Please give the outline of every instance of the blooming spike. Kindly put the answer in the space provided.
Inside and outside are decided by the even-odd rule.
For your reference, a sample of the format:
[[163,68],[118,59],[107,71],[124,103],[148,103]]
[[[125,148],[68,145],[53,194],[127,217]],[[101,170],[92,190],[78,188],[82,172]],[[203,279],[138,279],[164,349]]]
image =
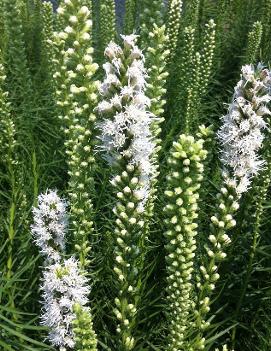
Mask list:
[[[111,118],[104,118],[98,125],[101,143],[99,147],[104,153],[106,160],[112,165],[118,163],[119,157],[126,159],[129,165],[139,167],[140,171],[140,182],[141,186],[137,189],[137,194],[142,198],[141,205],[141,212],[148,198],[148,191],[153,170],[151,158],[154,148],[150,127],[155,118],[147,109],[150,104],[150,100],[145,96],[144,91],[146,84],[146,72],[144,66],[144,58],[142,52],[136,45],[136,35],[130,35],[122,37],[124,44],[124,50],[112,41],[105,50],[105,55],[111,60],[103,65],[107,76],[100,87],[100,93],[105,99],[98,104],[97,108],[97,112],[103,116],[107,116]],[[121,71],[124,67],[123,63],[123,59],[126,54],[131,62],[123,78]]]
[[223,123],[218,133],[218,138],[221,144],[221,161],[225,168],[226,177],[231,184],[236,190],[239,195],[247,191],[250,185],[252,178],[256,175],[263,169],[264,163],[259,154],[263,144],[264,136],[263,130],[267,128],[267,122],[264,118],[271,114],[270,110],[268,109],[267,105],[271,99],[270,93],[271,79],[270,71],[259,64],[256,68],[252,65],[246,65],[242,67],[241,79],[236,86],[232,102],[230,105],[227,115],[222,117]]
[[61,255],[65,250],[65,237],[67,233],[68,218],[66,213],[67,207],[67,203],[58,196],[56,191],[48,190],[46,193],[39,195],[37,207],[33,209],[34,219],[34,223],[31,227],[32,234],[35,239],[35,242],[40,249],[42,254],[46,257],[46,260],[53,262],[59,262]]
[[104,53],[110,61],[103,65],[106,76],[100,87],[100,93],[103,99],[97,106],[97,112],[101,115],[101,120],[97,125],[100,132],[99,138],[100,142],[99,148],[110,165],[120,172],[111,182],[114,187],[118,201],[113,211],[116,217],[115,234],[115,260],[114,271],[117,277],[116,282],[118,293],[115,301],[116,307],[114,311],[118,321],[117,330],[120,349],[124,351],[133,350],[135,343],[134,332],[138,307],[138,297],[141,293],[142,267],[144,260],[145,246],[146,208],[149,202],[153,175],[156,169],[153,165],[152,156],[155,146],[152,138],[151,127],[154,117],[148,110],[151,101],[145,96],[146,78],[146,72],[144,66],[144,56],[136,44],[137,35],[122,36],[123,42],[123,48],[111,41]]
[[61,263],[54,263],[46,267],[43,278],[43,283],[41,287],[43,299],[43,308],[44,312],[42,316],[42,324],[48,327],[50,330],[48,338],[52,345],[62,347],[73,349],[75,345],[75,338],[72,326],[77,317],[73,307],[78,304],[81,306],[85,306],[88,301],[89,289],[87,285],[87,280],[84,275],[80,274],[78,261],[73,257],[65,260]]

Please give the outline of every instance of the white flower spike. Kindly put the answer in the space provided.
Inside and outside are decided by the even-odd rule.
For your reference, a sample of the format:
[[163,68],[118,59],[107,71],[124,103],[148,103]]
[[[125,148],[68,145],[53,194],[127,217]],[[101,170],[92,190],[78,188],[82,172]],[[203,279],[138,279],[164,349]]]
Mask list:
[[256,175],[263,169],[265,162],[261,158],[259,152],[263,145],[264,135],[263,130],[267,128],[267,123],[264,117],[271,114],[267,106],[271,99],[270,93],[271,83],[271,72],[260,64],[256,68],[252,65],[246,65],[242,67],[241,79],[235,88],[235,92],[227,114],[221,118],[223,123],[218,133],[218,138],[221,144],[221,160],[225,168],[224,173],[226,179],[235,189],[239,195],[247,191],[251,183],[252,178]]
[[[138,167],[141,175],[140,180],[141,187],[138,189],[137,193],[142,195],[141,203],[138,208],[140,212],[144,211],[144,206],[148,198],[150,190],[150,182],[155,170],[152,161],[152,156],[155,147],[150,129],[151,125],[155,119],[155,116],[147,110],[150,105],[150,99],[145,95],[144,91],[146,84],[147,73],[144,67],[144,57],[141,51],[136,44],[137,36],[133,34],[128,36],[122,35],[124,49],[112,42],[108,46],[104,54],[111,60],[103,65],[106,76],[100,88],[100,93],[105,99],[98,104],[96,111],[104,118],[98,125],[100,132],[101,145],[99,147],[101,151],[105,152],[105,158],[110,164],[114,164],[119,161],[119,157],[128,159],[128,163]],[[124,75],[120,71],[123,66],[122,61],[124,54],[129,56],[129,63],[125,73],[125,80],[120,78]]]
[[37,207],[33,209],[34,223],[31,227],[31,231],[36,243],[40,250],[41,254],[45,256],[48,261],[56,262],[60,260],[60,254],[65,251],[65,237],[67,233],[68,226],[67,205],[66,201],[59,197],[56,191],[48,190],[44,194],[40,194],[38,198],[38,203]]
[[52,345],[60,347],[66,347],[69,349],[74,349],[75,343],[72,323],[76,318],[74,311],[74,305],[77,304],[84,306],[88,303],[88,299],[89,291],[87,278],[79,272],[79,262],[73,257],[70,258],[65,260],[61,263],[54,263],[48,266],[44,272],[43,283],[41,287],[43,299],[43,307],[42,324],[50,329],[48,338]]

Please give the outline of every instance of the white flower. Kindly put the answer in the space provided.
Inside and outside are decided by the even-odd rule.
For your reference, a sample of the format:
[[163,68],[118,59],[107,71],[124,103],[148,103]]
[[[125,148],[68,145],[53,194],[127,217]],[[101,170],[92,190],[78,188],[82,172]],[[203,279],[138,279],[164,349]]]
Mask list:
[[107,75],[109,74],[113,74],[114,72],[114,68],[111,63],[107,62],[104,64],[103,63],[103,68]]
[[104,100],[105,101],[101,101],[98,105],[96,109],[98,112],[99,113],[104,113],[108,112],[112,110],[112,104]]
[[[105,118],[97,124],[100,131],[99,138],[101,142],[99,149],[106,153],[105,157],[110,164],[114,164],[118,163],[119,157],[127,159],[128,163],[137,167],[140,171],[139,184],[136,190],[138,197],[141,201],[139,210],[143,210],[144,206],[147,201],[150,190],[150,182],[155,170],[151,160],[155,146],[152,137],[150,126],[155,117],[147,109],[150,105],[150,100],[144,93],[147,75],[144,66],[144,58],[142,53],[136,44],[136,35],[133,34],[128,36],[122,36],[124,44],[124,51],[117,45],[111,42],[105,52],[105,53],[111,61],[103,65],[106,76],[100,88],[100,92],[107,100],[102,101],[98,106],[97,111]],[[124,73],[123,71],[122,54],[129,57],[129,64]],[[106,115],[107,107],[112,106],[112,110],[115,114],[109,119]],[[119,72],[122,66],[122,73]]]
[[136,46],[136,41],[138,36],[134,34],[130,34],[132,35],[121,35],[122,40],[123,38],[124,47],[128,48],[129,49],[134,49]]
[[67,203],[57,195],[57,191],[48,190],[46,193],[39,195],[37,207],[33,209],[34,221],[33,225],[31,227],[31,231],[35,241],[41,252],[48,260],[57,261],[60,259],[60,254],[65,251],[65,237],[67,233],[68,219],[66,211]]
[[44,272],[43,281],[41,288],[43,300],[43,313],[41,319],[43,325],[47,326],[50,330],[48,338],[52,345],[60,347],[64,347],[73,348],[75,344],[72,324],[76,317],[72,307],[77,303],[84,307],[87,304],[88,300],[89,291],[87,278],[80,273],[78,263],[74,257],[64,260],[63,263],[55,263],[48,266]]
[[263,129],[267,129],[267,123],[264,119],[265,116],[270,115],[270,111],[266,105],[270,102],[271,98],[270,94],[271,80],[271,76],[269,71],[260,64],[255,69],[253,65],[246,65],[242,67],[242,72],[241,79],[237,84],[232,102],[229,107],[228,114],[222,117],[223,123],[218,133],[218,137],[222,147],[221,152],[221,160],[227,172],[227,178],[232,178],[231,182],[239,195],[247,191],[251,183],[251,179],[263,169],[265,162],[261,160],[259,152],[262,147],[264,139]]
[[110,102],[115,108],[120,109],[122,105],[122,101],[121,97],[117,94],[115,95],[111,98]]
[[134,89],[136,89],[140,90],[145,87],[146,83],[146,72],[144,68],[144,65],[142,60],[134,60],[131,65],[132,66],[128,67],[127,72],[128,84],[132,86],[133,86]]
[[107,47],[106,48],[104,54],[110,59],[114,59],[112,58],[118,57],[118,56],[123,54],[121,47],[112,41],[111,41]]
[[129,86],[124,86],[121,88],[120,95],[123,97],[128,98],[132,98],[134,94],[134,90],[132,86],[128,85]]
[[87,6],[82,6],[80,10],[79,11],[79,15],[81,15],[86,16],[86,17],[90,15],[90,11]]

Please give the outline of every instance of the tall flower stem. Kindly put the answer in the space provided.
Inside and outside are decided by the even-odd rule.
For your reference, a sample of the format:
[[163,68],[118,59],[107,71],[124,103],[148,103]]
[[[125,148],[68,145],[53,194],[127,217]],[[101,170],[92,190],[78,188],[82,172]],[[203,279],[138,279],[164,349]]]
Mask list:
[[125,3],[125,11],[124,28],[124,32],[125,34],[129,34],[132,33],[135,28],[136,7],[137,1],[138,0],[126,0]]
[[139,16],[140,38],[140,44],[143,49],[148,46],[149,35],[152,31],[154,26],[161,28],[165,21],[165,4],[163,0],[140,0],[139,5],[141,10]]
[[93,208],[92,199],[94,195],[93,171],[95,162],[93,152],[93,124],[96,118],[93,110],[97,100],[97,85],[94,79],[94,75],[98,67],[93,61],[93,49],[90,45],[92,25],[91,12],[86,6],[82,6],[83,1],[71,0],[63,3],[57,10],[64,29],[55,34],[56,57],[55,62],[57,68],[54,77],[56,81],[56,96],[59,114],[65,136],[65,150],[67,158],[69,179],[68,190],[70,199],[71,227],[74,238],[74,248],[80,259],[82,268],[87,268],[90,263],[88,258],[91,247],[90,241],[93,230]]
[[[238,300],[236,306],[234,316],[234,320],[238,321],[238,319],[249,284],[250,279],[253,273],[253,265],[255,258],[256,250],[258,246],[260,238],[260,231],[263,219],[264,207],[264,203],[266,200],[268,192],[270,185],[270,175],[271,171],[270,156],[270,152],[266,144],[267,149],[265,155],[268,163],[267,168],[259,178],[258,183],[256,179],[253,189],[252,194],[254,198],[252,202],[252,207],[255,212],[255,215],[253,219],[253,223],[250,223],[252,231],[252,242],[249,253],[249,259],[246,268],[246,272],[245,277],[242,283],[242,289]],[[233,348],[235,347],[236,339],[236,333],[237,329],[235,326],[232,331],[232,335],[231,339]]]
[[101,48],[102,56],[105,49],[111,40],[114,40],[117,33],[116,30],[116,22],[115,1],[113,0],[102,0],[100,6],[100,36],[101,41],[100,46]]
[[167,351],[182,350],[188,350],[189,346],[189,340],[187,340],[187,332],[191,326],[190,317],[194,307],[193,294],[194,259],[197,246],[197,223],[198,211],[199,191],[203,177],[203,162],[206,157],[207,153],[203,148],[204,139],[196,140],[191,136],[182,134],[179,138],[177,142],[174,142],[168,162],[170,169],[167,179],[167,189],[165,193],[168,198],[168,203],[165,208],[166,214],[166,222],[167,230],[165,234],[167,241],[166,249],[167,253],[166,259],[167,265],[168,314],[168,319],[170,326],[168,341]]
[[206,256],[203,260],[203,263],[200,267],[201,277],[197,283],[198,293],[198,304],[195,310],[195,327],[196,335],[193,344],[193,348],[196,350],[203,350],[205,346],[205,341],[204,332],[211,326],[207,320],[206,322],[206,317],[210,310],[211,297],[216,286],[216,283],[219,278],[218,265],[226,256],[225,249],[231,242],[230,238],[227,234],[227,231],[236,225],[233,215],[239,209],[238,197],[234,188],[229,186],[221,187],[221,191],[217,194],[216,213],[211,217],[210,232],[208,237],[209,243],[205,245]]
[[168,17],[167,22],[167,29],[166,33],[168,37],[168,48],[170,52],[170,56],[169,54],[168,59],[169,64],[171,63],[175,55],[175,50],[177,46],[177,42],[181,23],[182,1],[183,0],[171,0],[169,3]]
[[254,23],[251,30],[248,34],[248,39],[246,51],[245,56],[243,60],[244,64],[255,64],[257,59],[259,55],[259,51],[262,38],[263,30],[262,23],[258,21]]
[[49,330],[48,339],[53,346],[58,347],[62,350],[97,351],[97,342],[96,335],[93,329],[91,310],[86,306],[88,302],[88,296],[90,292],[87,279],[84,273],[80,268],[79,261],[73,256],[69,258],[65,258],[68,227],[67,202],[59,197],[56,191],[49,191],[38,196],[37,203],[33,210],[34,222],[31,228],[32,234],[36,244],[45,260],[43,268],[43,280],[41,286],[43,301],[43,312],[41,318],[42,322]]
[[[29,105],[31,93],[31,81],[29,68],[28,68],[26,51],[24,43],[24,37],[22,20],[19,8],[19,0],[3,0],[4,25],[6,38],[5,57],[7,77],[7,82],[12,89],[12,93],[11,96],[12,100],[16,106],[16,112],[18,109],[21,113],[24,109],[29,111]],[[16,91],[16,95],[12,95],[14,91]],[[19,125],[25,124],[25,120]]]
[[117,320],[118,350],[125,351],[134,349],[136,343],[135,332],[137,321],[137,315],[140,303],[142,284],[142,273],[146,249],[146,235],[145,231],[147,219],[145,213],[149,201],[154,170],[152,163],[152,156],[155,146],[151,138],[151,127],[153,116],[148,110],[151,101],[145,96],[146,76],[146,71],[144,67],[144,56],[136,44],[136,35],[122,36],[123,42],[123,48],[111,42],[105,50],[105,54],[109,60],[104,66],[106,76],[100,88],[100,92],[103,100],[97,105],[97,112],[101,117],[98,127],[100,131],[100,143],[99,148],[114,171],[116,175],[111,182],[114,188],[116,200],[113,211],[115,215],[115,246],[114,251],[115,263],[113,268],[117,278],[116,283],[115,313]]

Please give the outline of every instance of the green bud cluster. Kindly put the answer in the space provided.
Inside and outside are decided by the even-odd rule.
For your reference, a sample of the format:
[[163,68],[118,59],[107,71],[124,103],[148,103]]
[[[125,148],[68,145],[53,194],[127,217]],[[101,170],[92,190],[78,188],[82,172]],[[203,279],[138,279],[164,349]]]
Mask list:
[[[0,61],[0,116],[1,114],[0,123],[0,139],[1,159],[1,163],[3,162],[6,166],[11,165],[15,163],[14,154],[14,150],[16,145],[15,136],[15,125],[12,119],[10,112],[10,104],[8,101],[8,92],[5,91],[4,86],[6,78],[3,65]],[[1,51],[0,54],[1,56]]]
[[155,149],[153,153],[153,163],[155,166],[156,170],[152,180],[152,185],[150,199],[148,202],[148,206],[149,216],[152,216],[156,189],[157,178],[159,174],[159,168],[157,159],[161,148],[161,141],[160,136],[162,130],[160,126],[164,119],[163,115],[164,113],[164,106],[166,102],[165,96],[166,92],[166,83],[168,75],[168,72],[166,68],[166,61],[170,51],[166,47],[167,37],[165,33],[166,28],[164,24],[160,28],[154,23],[153,30],[149,35],[149,38],[152,44],[152,45],[148,47],[146,54],[146,66],[148,67],[147,72],[148,76],[146,90],[146,96],[151,99],[150,112],[156,116],[151,126],[151,130],[152,134],[155,139]]
[[[189,130],[189,117],[186,112],[187,108],[186,108],[188,97],[189,96],[192,103],[192,94],[195,95],[198,90],[199,77],[198,79],[199,65],[195,61],[199,61],[199,53],[195,59],[195,29],[190,26],[187,27],[185,27],[182,33],[182,44],[180,49],[179,57],[176,61],[176,71],[179,72],[174,78],[174,82],[178,88],[177,90],[174,84],[174,89],[169,86],[169,99],[170,105],[174,107],[174,114],[179,114],[183,116],[182,121],[183,126],[182,130]],[[176,135],[175,134],[175,130],[180,130],[180,125],[176,123],[172,126],[172,134]],[[191,115],[193,105],[190,102],[190,107],[188,107],[189,113]]]
[[195,311],[195,327],[197,331],[197,336],[195,340],[194,349],[197,350],[203,350],[205,347],[205,339],[203,336],[203,332],[207,330],[210,325],[208,321],[206,321],[206,316],[210,310],[211,297],[215,289],[217,280],[221,277],[218,272],[218,264],[226,258],[226,248],[231,242],[231,240],[227,233],[231,229],[237,224],[233,217],[235,213],[239,208],[239,199],[234,188],[228,184],[222,187],[216,198],[216,213],[211,217],[210,232],[208,239],[208,244],[205,245],[206,256],[204,261],[200,267],[200,272],[201,278],[198,277],[197,287],[198,289],[198,305]]
[[193,65],[191,69],[191,77],[185,82],[188,82],[187,91],[186,101],[184,117],[184,128],[186,132],[193,131],[197,128],[197,113],[199,109],[200,104],[199,95],[200,89],[201,60],[201,54],[198,52],[196,52],[193,61]]
[[126,0],[125,3],[125,9],[124,28],[124,34],[130,34],[134,31],[135,27],[136,8],[136,0]]
[[180,71],[180,83],[183,89],[187,91],[189,87],[189,83],[191,76],[191,71],[194,65],[195,49],[195,30],[193,27],[189,26],[184,28],[183,33],[183,37],[182,58],[179,67],[178,67]]
[[[4,18],[3,11],[1,11],[0,16],[0,33],[4,33]],[[4,37],[3,34],[0,38],[0,47],[1,51],[3,49],[4,41]],[[3,1],[5,0],[0,0],[0,8],[3,9]]]
[[41,57],[42,69],[44,72],[45,79],[49,80],[52,85],[53,83],[53,79],[54,67],[52,63],[52,60],[54,56],[53,38],[54,28],[54,17],[52,4],[49,2],[43,2],[41,12],[42,29],[41,48]]
[[200,0],[189,0],[191,1],[187,2],[186,7],[185,14],[186,12],[185,18],[184,20],[186,25],[192,26],[195,28],[199,27],[198,26],[199,17],[200,5]]
[[208,23],[205,24],[205,31],[202,51],[201,52],[201,57],[200,80],[200,96],[203,96],[206,92],[210,79],[212,71],[214,57],[215,49],[215,45],[216,25],[213,19],[210,19]]
[[90,45],[91,37],[92,22],[90,18],[90,11],[86,6],[82,6],[82,1],[76,0],[67,0],[58,9],[58,15],[62,22],[64,30],[55,33],[54,41],[56,48],[55,64],[58,69],[53,76],[56,81],[56,96],[59,113],[65,135],[65,149],[68,165],[69,185],[68,189],[70,200],[71,225],[74,238],[76,243],[75,248],[79,256],[82,267],[86,267],[90,263],[87,257],[91,248],[87,237],[93,232],[93,224],[92,220],[93,212],[91,193],[94,187],[92,175],[94,164],[93,149],[93,124],[96,118],[93,110],[97,100],[97,85],[94,80],[94,75],[98,67],[93,61],[93,49]]
[[81,304],[76,304],[72,307],[77,318],[73,322],[73,332],[75,336],[74,338],[75,342],[75,349],[78,351],[97,351],[97,342],[96,335],[93,328],[92,318],[90,310],[86,308],[82,308]]
[[147,46],[149,35],[152,32],[155,25],[159,28],[163,26],[164,22],[165,10],[165,5],[163,0],[141,0],[140,5],[141,11],[139,15],[140,38],[141,45],[143,48]]
[[[174,113],[182,114],[182,118],[179,123],[175,122],[171,129],[171,133],[169,134],[175,135],[177,130],[181,128],[188,133],[195,132],[199,126],[199,120],[198,115],[202,98],[206,92],[211,76],[214,57],[215,41],[215,24],[213,20],[211,20],[205,25],[206,27],[203,43],[199,50],[196,49],[195,40],[195,29],[191,26],[185,27],[182,34],[179,59],[177,61],[177,78],[174,77],[174,81],[178,88],[171,89],[169,93],[170,99],[170,103],[173,107]],[[175,70],[171,73],[174,74]]]
[[[24,37],[21,13],[19,9],[19,2],[16,0],[3,0],[3,9],[2,7],[4,21],[5,39],[5,64],[7,76],[7,82],[12,89],[10,89],[12,99],[17,107],[22,106],[31,100],[31,80],[27,60],[26,50],[25,48]],[[11,92],[16,92],[15,95]],[[25,124],[25,121],[21,122]]]
[[115,5],[115,1],[113,0],[103,0],[101,1],[100,10],[100,38],[101,42],[100,42],[102,53],[103,55],[103,52],[106,47],[109,43],[109,42],[114,40],[116,35],[116,20]]
[[167,177],[167,187],[165,194],[167,197],[167,204],[165,208],[167,230],[165,234],[167,241],[166,249],[167,253],[166,259],[168,276],[167,275],[168,307],[168,318],[170,325],[169,342],[167,350],[172,351],[187,350],[186,337],[187,329],[190,323],[189,318],[194,307],[193,296],[193,278],[195,255],[197,244],[196,238],[198,225],[197,223],[198,213],[199,191],[203,177],[204,168],[203,163],[207,155],[207,151],[203,149],[204,139],[195,140],[195,138],[189,135],[181,134],[177,142],[174,142],[168,162],[170,169],[169,175]]
[[248,39],[246,51],[244,59],[244,64],[255,64],[257,59],[259,55],[259,51],[262,37],[263,29],[261,22],[257,21],[253,24],[251,31],[248,34]]
[[136,194],[139,182],[139,174],[137,168],[128,164],[121,174],[115,177],[112,183],[115,189],[118,201],[114,209],[116,217],[115,238],[116,236],[115,257],[115,262],[114,271],[117,277],[118,296],[115,300],[115,307],[114,311],[118,321],[117,332],[119,336],[121,350],[132,350],[135,344],[133,333],[136,320],[136,315],[139,301],[140,291],[140,283],[144,246],[144,228],[145,224],[144,217],[141,213],[137,211],[140,200]]
[[168,38],[168,48],[170,52],[168,59],[169,64],[173,59],[175,55],[175,50],[177,46],[178,37],[180,28],[181,20],[182,4],[182,0],[171,0],[169,4],[168,16],[167,25],[167,31],[166,31]]
[[265,0],[263,5],[261,5],[262,9],[262,12],[261,21],[263,29],[262,38],[262,52],[263,58],[266,62],[269,60],[270,56],[271,43],[270,42],[271,28],[270,26],[271,22],[270,17],[271,19],[271,0]]
[[161,133],[161,129],[160,125],[164,120],[163,114],[164,112],[164,106],[166,102],[165,98],[166,90],[165,86],[168,75],[166,68],[166,61],[170,51],[166,47],[166,43],[168,39],[165,33],[166,29],[164,25],[160,27],[158,25],[154,24],[152,32],[149,33],[149,38],[152,45],[147,48],[146,57],[146,63],[148,76],[147,83],[146,94],[151,100],[150,112],[152,112],[156,117],[151,127],[153,136],[157,139],[156,144],[162,143],[159,137]]

